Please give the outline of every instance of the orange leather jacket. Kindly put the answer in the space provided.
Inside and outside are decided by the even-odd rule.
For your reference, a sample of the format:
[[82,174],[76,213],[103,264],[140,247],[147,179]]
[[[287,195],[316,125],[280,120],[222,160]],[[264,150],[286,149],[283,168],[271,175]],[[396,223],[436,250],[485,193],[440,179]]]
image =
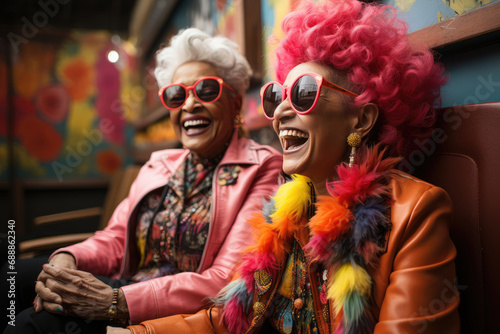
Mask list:
[[[373,282],[371,305],[373,313],[379,317],[373,333],[433,333],[440,334],[461,332],[458,314],[459,295],[454,283],[456,250],[449,236],[449,227],[452,216],[452,206],[450,198],[444,190],[399,171],[390,172],[393,203],[391,209],[391,219],[392,227],[386,243],[386,250],[380,257],[380,263],[376,271],[370,272]],[[134,333],[228,333],[219,318],[219,311],[214,308],[208,310],[202,310],[193,315],[179,315],[147,321],[137,326],[127,327]],[[262,318],[255,318],[253,313],[248,316],[253,320],[247,333],[258,333],[263,323]],[[308,227],[304,226],[295,236],[302,244],[306,244],[309,237]],[[317,316],[319,333],[333,333],[337,328],[329,329],[326,323]],[[319,301],[315,301],[315,312],[321,312]],[[271,295],[277,287],[276,283],[266,295]],[[332,305],[330,301],[330,315],[334,314]],[[329,269],[329,276],[334,275],[334,271]],[[270,304],[261,298],[269,308]],[[330,323],[334,323],[333,316]]]

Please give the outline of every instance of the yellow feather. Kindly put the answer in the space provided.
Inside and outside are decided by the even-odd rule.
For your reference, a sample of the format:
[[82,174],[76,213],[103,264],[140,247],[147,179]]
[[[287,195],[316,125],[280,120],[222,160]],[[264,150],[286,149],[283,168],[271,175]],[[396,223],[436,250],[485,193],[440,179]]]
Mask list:
[[338,314],[342,308],[346,299],[351,295],[353,291],[357,291],[362,296],[369,296],[371,289],[371,279],[365,269],[359,266],[354,266],[349,262],[342,265],[335,274],[331,283],[328,289],[327,298],[333,300],[335,312]]
[[[273,198],[275,202],[276,211],[270,216],[273,222],[274,228],[279,231],[286,234],[279,236],[286,239],[293,230],[294,223],[299,221],[304,215],[310,201],[310,189],[308,183],[310,179],[302,175],[294,174],[292,176],[293,180],[282,185],[278,190],[276,194]],[[289,224],[291,226],[284,226]]]

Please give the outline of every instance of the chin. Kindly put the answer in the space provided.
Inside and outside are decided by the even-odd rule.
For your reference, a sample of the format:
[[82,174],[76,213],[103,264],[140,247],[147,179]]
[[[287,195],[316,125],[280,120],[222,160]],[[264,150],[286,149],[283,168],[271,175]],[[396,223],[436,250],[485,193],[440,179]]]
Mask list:
[[298,166],[298,164],[294,163],[290,163],[288,164],[284,162],[283,165],[283,170],[286,174],[290,175],[295,174],[305,175],[301,172],[303,172],[303,169]]
[[287,175],[295,174],[299,174],[310,178],[308,171],[308,167],[310,167],[310,163],[312,160],[311,152],[308,149],[307,151],[301,150],[300,152],[296,152],[291,154],[283,154],[283,170]]

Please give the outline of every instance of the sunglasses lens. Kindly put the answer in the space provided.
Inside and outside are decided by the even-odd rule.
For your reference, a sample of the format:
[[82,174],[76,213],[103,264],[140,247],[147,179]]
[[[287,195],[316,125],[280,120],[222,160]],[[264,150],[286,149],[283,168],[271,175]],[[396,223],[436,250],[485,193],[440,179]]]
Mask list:
[[263,103],[263,109],[266,115],[270,118],[274,118],[274,112],[277,107],[282,101],[283,94],[282,89],[279,85],[275,84],[270,84],[265,90],[262,97]]
[[197,97],[204,102],[213,102],[219,96],[220,92],[220,85],[218,81],[214,79],[206,79],[201,81],[197,84],[195,88]]
[[162,97],[163,101],[168,107],[173,108],[177,108],[181,106],[184,102],[186,99],[186,90],[181,86],[177,85],[173,85],[164,90],[163,93]]
[[306,75],[299,78],[296,82],[292,88],[290,98],[293,105],[299,112],[306,112],[310,110],[314,103],[318,92],[318,88],[316,80],[310,75]]

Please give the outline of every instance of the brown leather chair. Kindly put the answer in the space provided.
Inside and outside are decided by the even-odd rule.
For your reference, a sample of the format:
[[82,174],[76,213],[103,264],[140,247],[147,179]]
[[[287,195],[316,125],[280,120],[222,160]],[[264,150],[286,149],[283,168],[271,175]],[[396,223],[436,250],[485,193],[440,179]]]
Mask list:
[[462,329],[462,333],[498,333],[498,324],[500,297],[500,195],[496,193],[500,191],[500,102],[495,102],[444,108],[440,110],[437,130],[432,140],[419,145],[422,150],[412,152],[405,167],[416,176],[445,189],[453,200],[455,214],[450,233],[458,251],[456,261],[457,285],[461,300],[459,309]]

